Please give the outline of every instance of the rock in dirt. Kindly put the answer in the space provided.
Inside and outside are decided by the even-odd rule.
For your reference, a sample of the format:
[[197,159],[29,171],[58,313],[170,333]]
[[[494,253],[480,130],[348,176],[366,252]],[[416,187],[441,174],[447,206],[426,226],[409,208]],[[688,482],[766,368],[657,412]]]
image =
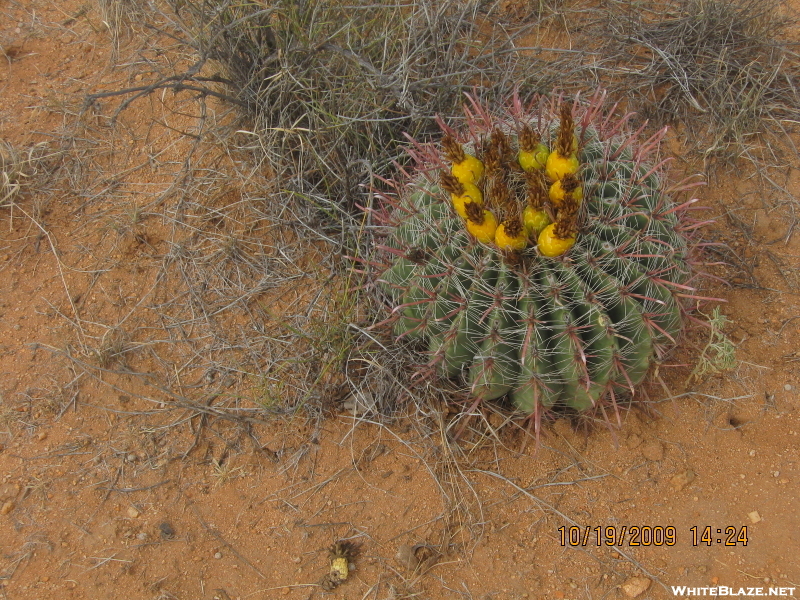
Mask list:
[[175,531],[171,524],[165,521],[160,523],[158,527],[160,531],[162,538],[167,539],[172,539],[175,535]]
[[15,498],[18,494],[20,490],[20,487],[13,484],[7,483],[0,486],[0,502]]
[[130,518],[137,518],[140,514],[140,513],[137,509],[133,507],[129,507],[127,510],[127,513]]
[[634,449],[640,446],[642,442],[642,438],[636,433],[632,433],[626,440],[626,446],[630,449]]
[[641,453],[644,458],[651,461],[661,461],[664,457],[664,449],[662,443],[655,440],[651,440],[644,444],[641,449]]
[[637,576],[630,578],[621,585],[622,591],[629,597],[634,598],[645,592],[651,586],[651,580],[645,577]]
[[692,482],[696,478],[696,474],[691,469],[687,469],[675,475],[671,478],[670,482],[675,491],[681,491]]
[[408,570],[413,572],[422,573],[428,570],[438,561],[441,556],[433,547],[423,544],[415,545],[403,545],[399,547],[395,557],[399,564]]
[[747,514],[750,520],[753,524],[760,522],[762,519],[758,511],[753,511]]
[[378,403],[375,397],[371,393],[367,392],[356,395],[352,395],[342,403],[342,408],[354,416],[359,416],[376,412],[378,407]]
[[4,503],[0,509],[0,515],[6,515],[10,513],[14,508],[14,502],[12,501],[8,501]]

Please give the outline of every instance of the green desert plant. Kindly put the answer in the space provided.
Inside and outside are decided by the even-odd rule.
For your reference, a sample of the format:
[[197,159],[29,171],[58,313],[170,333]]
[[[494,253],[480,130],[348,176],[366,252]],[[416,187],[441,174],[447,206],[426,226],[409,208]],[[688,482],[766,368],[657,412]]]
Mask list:
[[690,375],[690,379],[700,380],[707,375],[735,369],[738,364],[736,356],[736,347],[724,332],[729,320],[725,315],[721,313],[719,307],[715,307],[708,318],[709,332],[709,339],[700,356],[696,366]]
[[526,108],[516,96],[509,110],[496,115],[475,100],[467,107],[467,130],[457,132],[442,124],[446,134],[441,145],[417,144],[410,151],[416,161],[416,173],[393,183],[396,192],[385,197],[384,210],[374,213],[385,225],[386,240],[378,247],[387,260],[377,281],[393,306],[391,320],[397,337],[416,340],[426,349],[428,368],[445,377],[465,376],[475,403],[509,394],[518,410],[538,415],[558,405],[584,412],[633,393],[652,367],[675,345],[684,324],[684,298],[695,298],[692,233],[702,224],[686,216],[693,200],[676,206],[671,196],[694,185],[686,182],[668,188],[661,164],[648,162],[664,133],[663,129],[641,144],[636,133],[626,132],[625,122],[603,114],[603,95],[597,93],[589,103],[565,103],[538,97]]

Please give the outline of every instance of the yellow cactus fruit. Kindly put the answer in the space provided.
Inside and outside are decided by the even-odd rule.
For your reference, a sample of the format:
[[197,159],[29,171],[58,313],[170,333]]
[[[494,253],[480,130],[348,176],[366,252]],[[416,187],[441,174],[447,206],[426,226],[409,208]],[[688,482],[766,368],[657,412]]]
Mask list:
[[526,232],[524,227],[517,218],[504,221],[496,229],[494,241],[498,248],[508,251],[523,250],[527,245],[527,239]]
[[563,203],[565,195],[570,194],[573,199],[579,204],[583,198],[583,189],[578,180],[574,175],[566,175],[561,179],[556,181],[550,186],[549,193],[549,197],[552,203],[558,207]]
[[470,184],[474,185],[478,183],[484,172],[484,165],[479,159],[471,155],[465,155],[465,159],[458,163],[452,165],[451,172],[462,184],[466,185]]
[[563,255],[566,252],[575,244],[576,238],[572,235],[564,239],[559,238],[555,233],[557,223],[553,223],[545,227],[540,234],[538,240],[538,247],[541,254],[548,257],[555,257]]
[[518,162],[521,168],[526,171],[536,170],[540,170],[544,169],[549,155],[548,147],[541,143],[536,145],[533,151],[520,150],[518,157]]
[[560,124],[554,150],[548,157],[546,167],[547,176],[553,181],[562,179],[565,175],[575,175],[580,167],[577,155],[578,142],[575,133],[575,126],[572,114],[572,109],[569,103],[563,101],[560,111]]
[[462,183],[463,191],[459,194],[451,193],[451,200],[456,211],[462,218],[467,218],[465,204],[469,202],[473,202],[480,205],[483,204],[483,196],[479,188],[473,184],[466,183]]
[[467,217],[466,225],[467,231],[482,243],[487,244],[494,242],[498,224],[495,216],[491,211],[483,209],[480,204],[473,202],[469,202],[465,205]]
[[451,173],[457,180],[463,184],[477,184],[483,175],[484,171],[484,165],[479,159],[474,156],[466,154],[462,145],[455,140],[452,136],[447,135],[442,139],[442,144],[444,155],[451,164]]
[[544,210],[535,208],[532,206],[526,206],[523,212],[523,224],[527,235],[531,237],[538,238],[539,233],[548,225],[551,223],[550,217],[548,215]]
[[541,143],[539,134],[535,132],[530,125],[525,124],[520,131],[518,138],[519,142],[519,151],[517,160],[521,168],[526,172],[544,169],[549,154],[549,150],[545,144]]
[[561,179],[568,175],[576,175],[580,167],[578,156],[574,153],[564,156],[557,151],[549,153],[546,164],[546,171],[547,175],[551,180],[556,181]]

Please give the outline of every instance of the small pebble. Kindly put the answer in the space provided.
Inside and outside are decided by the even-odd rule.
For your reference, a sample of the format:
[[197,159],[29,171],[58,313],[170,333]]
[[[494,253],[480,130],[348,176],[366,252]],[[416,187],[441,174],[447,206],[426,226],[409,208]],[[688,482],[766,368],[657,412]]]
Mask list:
[[626,439],[626,444],[629,449],[634,449],[638,447],[642,443],[642,439],[637,433],[633,433]]
[[784,386],[784,390],[787,391],[792,391],[793,388],[791,384],[785,384]]
[[751,457],[755,457],[756,455],[756,451],[755,449],[751,449],[749,452],[749,456]]
[[129,507],[127,510],[127,513],[130,518],[137,518],[140,514],[140,513],[137,509],[133,507]]
[[16,497],[21,490],[20,486],[7,483],[0,486],[0,502],[12,499]]
[[634,598],[645,592],[651,586],[651,580],[648,578],[639,576],[637,577],[632,577],[622,584],[621,587],[623,591],[628,597]]
[[0,509],[0,515],[6,515],[10,513],[14,508],[14,504],[13,501],[8,501],[4,503]]
[[664,452],[663,445],[657,441],[653,440],[646,443],[641,450],[642,456],[646,459],[652,461],[661,461],[664,457]]
[[147,539],[148,535],[146,532],[139,532],[136,537],[140,540],[143,541]]
[[675,475],[671,478],[670,482],[675,491],[680,491],[693,482],[697,475],[691,469],[687,469],[682,472]]
[[46,439],[47,437],[47,432],[43,431],[40,431],[37,435],[37,439],[40,441],[42,441]]
[[759,514],[758,511],[753,511],[747,514],[750,520],[753,524],[760,522],[762,519]]
[[129,453],[127,456],[127,461],[133,463],[131,462],[135,462],[137,459],[137,455],[133,453]]
[[159,529],[163,538],[168,539],[174,537],[175,533],[174,528],[167,522],[163,522],[159,524]]
[[221,559],[223,555],[222,554],[221,552],[217,552],[214,554],[214,558],[217,559]]

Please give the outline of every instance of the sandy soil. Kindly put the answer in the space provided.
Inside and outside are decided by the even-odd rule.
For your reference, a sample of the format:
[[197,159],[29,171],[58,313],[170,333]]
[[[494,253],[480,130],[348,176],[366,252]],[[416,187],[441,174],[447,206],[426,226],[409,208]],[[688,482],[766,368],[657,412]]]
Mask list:
[[[193,393],[189,367],[171,394],[114,368],[132,341],[122,334],[150,326],[151,316],[132,325],[126,316],[143,302],[156,304],[170,293],[160,275],[163,256],[175,249],[175,228],[155,214],[154,200],[168,185],[190,146],[167,133],[191,126],[196,114],[174,115],[178,99],[159,93],[131,106],[118,131],[91,125],[92,111],[78,116],[85,93],[138,85],[150,75],[145,31],[115,45],[94,4],[33,2],[0,6],[0,133],[19,149],[42,142],[56,155],[42,163],[70,162],[69,171],[59,170],[0,212],[0,571],[1,599],[78,598],[183,599],[360,598],[568,599],[629,597],[638,583],[648,587],[639,598],[673,598],[670,586],[783,587],[800,596],[800,444],[800,301],[798,294],[800,238],[790,226],[792,205],[746,181],[724,176],[697,192],[717,222],[709,228],[708,238],[731,245],[742,264],[715,268],[733,286],[709,285],[708,294],[722,297],[740,362],[738,369],[689,384],[690,365],[705,344],[704,330],[693,333],[661,373],[669,389],[646,387],[648,401],[623,414],[620,428],[585,427],[562,420],[547,424],[539,447],[525,444],[517,424],[487,411],[483,435],[472,435],[454,449],[410,422],[355,419],[344,410],[321,421],[223,419],[209,410],[198,414],[179,403]],[[360,545],[349,580],[328,594],[319,586],[329,569],[329,547],[344,538]],[[261,301],[307,302],[301,284],[265,293]],[[227,182],[216,196],[221,206],[234,203],[244,183]],[[91,141],[76,136],[75,119],[104,142],[90,155]],[[141,351],[132,359],[140,370],[158,366],[158,355]],[[239,390],[248,411],[248,380],[232,376],[228,389]],[[93,378],[75,366],[81,361],[102,367]],[[244,321],[244,314],[228,314],[227,327]],[[680,137],[674,134],[668,149],[680,154]],[[787,174],[789,189],[796,189],[798,172]],[[108,116],[114,106],[102,102],[97,113]],[[608,535],[627,536],[611,548]],[[581,539],[570,546],[569,529]]]

